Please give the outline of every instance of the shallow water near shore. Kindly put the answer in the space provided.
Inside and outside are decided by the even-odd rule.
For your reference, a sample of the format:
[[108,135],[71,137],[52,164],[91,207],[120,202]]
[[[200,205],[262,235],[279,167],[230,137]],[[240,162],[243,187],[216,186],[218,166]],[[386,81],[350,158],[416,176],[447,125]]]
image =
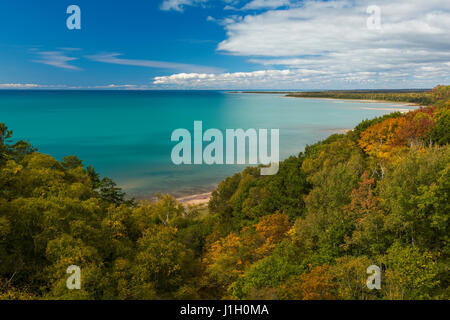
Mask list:
[[208,192],[224,178],[242,170],[246,165],[174,165],[171,160],[171,150],[177,144],[170,139],[173,131],[178,128],[185,128],[192,132],[194,121],[203,121],[203,132],[210,128],[217,128],[223,132],[227,129],[280,129],[280,158],[284,159],[303,150],[306,144],[312,144],[336,132],[342,132],[353,127],[364,119],[378,116],[397,110],[411,110],[416,107],[394,103],[382,103],[330,100],[326,99],[288,98],[278,94],[263,94],[229,93],[218,91],[0,91],[0,120],[14,131],[14,139],[24,139],[31,142],[40,152],[52,155],[59,160],[68,155],[76,155],[87,165],[93,165],[100,175],[111,177],[129,194],[138,198],[149,198],[156,192],[168,192],[178,196]]

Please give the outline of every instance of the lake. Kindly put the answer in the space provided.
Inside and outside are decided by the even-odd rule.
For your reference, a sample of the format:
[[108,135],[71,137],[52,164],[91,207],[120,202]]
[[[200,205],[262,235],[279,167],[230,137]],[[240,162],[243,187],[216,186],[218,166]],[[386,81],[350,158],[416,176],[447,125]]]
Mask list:
[[171,133],[178,128],[185,128],[192,132],[194,121],[203,121],[203,131],[209,128],[226,129],[280,129],[280,159],[297,154],[308,144],[312,144],[332,134],[352,128],[362,120],[389,113],[396,109],[414,109],[414,107],[389,103],[378,103],[322,99],[288,98],[278,94],[229,93],[220,91],[16,91],[0,91],[0,122],[4,122],[14,133],[14,138],[27,140],[42,153],[50,154],[59,160],[68,155],[77,155],[85,165],[91,164],[100,175],[112,178],[128,193],[138,198],[149,198],[154,192],[169,192],[177,196],[206,192],[215,187],[220,180],[243,169],[246,165],[174,165],[171,160],[171,150],[178,143],[171,141]]

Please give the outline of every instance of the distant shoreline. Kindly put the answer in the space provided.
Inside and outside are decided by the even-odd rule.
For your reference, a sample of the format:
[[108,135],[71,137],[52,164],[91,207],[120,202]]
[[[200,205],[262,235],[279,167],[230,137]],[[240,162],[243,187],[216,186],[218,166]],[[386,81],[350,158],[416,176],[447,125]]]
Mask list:
[[[281,92],[273,91],[230,91],[226,93],[237,94],[235,93],[258,94],[268,94],[285,95],[282,97],[288,98],[292,98],[315,99],[319,100],[340,101],[345,101],[351,103],[387,103],[392,105],[392,107],[400,106],[408,106],[418,108],[422,108],[426,106],[410,102],[399,101],[385,100],[368,99],[354,98],[347,98],[332,97],[334,98],[326,97],[313,97],[294,95],[302,92],[288,91]],[[384,110],[393,111],[393,112],[398,111],[404,113],[410,111],[409,109],[390,108]],[[409,92],[415,92],[414,90]],[[404,91],[398,91],[401,92],[406,92]],[[380,109],[379,107],[375,109]]]
[[239,93],[274,94],[312,94],[310,93],[316,94],[327,93],[344,94],[342,93],[351,94],[363,94],[386,93],[398,94],[403,93],[421,93],[433,90],[431,89],[383,89],[363,90],[365,89],[359,90],[358,89],[352,90],[330,90],[306,91],[286,90],[282,90],[278,91],[274,90],[263,91],[259,90],[229,90],[225,92],[229,93]]
[[327,100],[336,101],[346,101],[350,103],[384,103],[393,104],[393,106],[397,105],[402,106],[421,107],[425,107],[418,104],[413,103],[409,102],[394,101],[386,100],[363,99],[337,98],[329,98],[313,97],[291,96],[287,95],[284,97],[288,98],[292,98],[311,99]]

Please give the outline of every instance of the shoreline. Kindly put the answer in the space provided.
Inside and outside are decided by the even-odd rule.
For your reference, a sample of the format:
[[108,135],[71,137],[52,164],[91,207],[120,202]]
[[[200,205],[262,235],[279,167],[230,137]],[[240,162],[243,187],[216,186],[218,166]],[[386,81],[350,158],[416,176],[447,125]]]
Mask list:
[[282,95],[286,98],[290,98],[313,99],[323,100],[338,101],[345,101],[351,103],[382,103],[393,104],[393,106],[409,106],[418,108],[422,108],[427,107],[421,105],[410,102],[395,101],[385,100],[363,99],[354,98],[356,99],[347,98],[337,98],[319,97],[315,97],[297,96],[293,94],[294,92],[286,91],[288,92],[283,92],[269,91],[265,92],[251,91],[230,91],[226,93],[239,94],[243,93],[248,94],[263,94]]

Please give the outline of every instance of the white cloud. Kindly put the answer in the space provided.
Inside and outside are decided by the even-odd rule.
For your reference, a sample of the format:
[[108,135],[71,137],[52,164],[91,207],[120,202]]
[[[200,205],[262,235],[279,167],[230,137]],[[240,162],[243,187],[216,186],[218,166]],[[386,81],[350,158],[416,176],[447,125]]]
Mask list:
[[41,86],[37,84],[33,84],[29,83],[30,84],[12,83],[7,83],[1,84],[0,82],[0,89],[28,89],[37,88],[41,87]]
[[[223,2],[226,4],[223,9],[225,10],[255,10],[270,9],[274,9],[285,6],[294,5],[300,1],[294,0],[232,0],[218,0],[215,2]],[[165,0],[161,3],[160,8],[161,10],[166,11],[174,10],[182,13],[187,6],[192,6],[203,5],[207,2],[210,2],[210,0]],[[239,9],[237,6],[243,2],[247,2],[243,7]]]
[[203,88],[215,89],[222,88],[235,89],[258,88],[272,88],[275,83],[283,86],[310,81],[309,77],[313,74],[320,76],[323,72],[317,72],[313,70],[303,69],[292,70],[286,69],[284,70],[264,70],[249,72],[219,73],[221,74],[193,73],[181,73],[168,76],[162,76],[154,78],[153,84],[168,87],[173,87],[190,89]]
[[450,3],[436,0],[419,0],[412,2],[408,0],[389,1],[381,0],[377,2],[381,9],[381,30],[369,30],[366,23],[369,16],[365,9],[373,2],[363,0],[354,5],[354,1],[347,0],[326,2],[309,0],[304,2],[302,7],[283,10],[273,10],[257,15],[248,15],[242,20],[229,23],[226,28],[228,38],[219,44],[218,50],[237,55],[250,56],[292,56],[326,54],[328,52],[345,52],[349,50],[383,48],[396,49],[428,48],[432,51],[437,48],[449,50],[450,42]]
[[224,10],[231,10],[229,11],[237,10],[235,11],[239,10],[241,10],[233,6],[229,5],[225,5]]
[[172,10],[182,12],[186,6],[191,6],[199,4],[207,1],[209,0],[164,0],[161,4],[160,9],[164,11],[168,11]]
[[[165,76],[155,77],[153,83],[159,87],[189,89],[234,89],[238,90],[255,89],[335,89],[376,88],[429,88],[439,84],[449,83],[450,63],[439,64],[427,60],[427,51],[414,52],[414,60],[408,61],[412,52],[405,51],[405,57],[390,58],[392,53],[388,49],[383,52],[377,52],[373,55],[361,56],[357,69],[347,63],[352,56],[334,54],[329,57],[313,57],[301,59],[271,59],[253,60],[253,62],[261,64],[271,69],[247,72],[221,73],[217,74],[199,73],[182,73]],[[377,63],[373,56],[383,56],[391,61],[384,63]],[[450,59],[450,52],[441,52],[441,56],[437,55],[438,59]],[[273,69],[281,66],[288,66],[283,69]],[[362,64],[365,68],[359,68]]]
[[111,84],[107,85],[100,85],[92,87],[89,88],[100,89],[133,89],[138,87],[137,85],[131,84]]
[[226,26],[231,23],[234,23],[242,19],[242,17],[238,15],[233,15],[219,19],[213,18],[215,17],[208,16],[206,20],[210,22],[213,22],[218,24],[222,26]]
[[290,5],[291,0],[252,0],[241,8],[241,10],[253,10],[270,9],[274,9],[285,6]]
[[[235,86],[240,80],[243,87],[258,88],[266,87],[271,88],[304,88],[303,83],[310,88],[351,87],[430,87],[440,83],[448,83],[450,79],[450,2],[439,0],[376,0],[361,0],[356,2],[351,0],[323,1],[317,0],[307,0],[303,2],[293,2],[287,9],[270,10],[260,14],[230,16],[216,21],[224,26],[227,36],[218,46],[218,52],[249,58],[249,62],[260,65],[261,72],[267,72],[263,77],[258,73],[234,73],[228,78],[221,74],[211,76],[177,75],[161,77],[155,80],[157,84],[190,87],[203,85],[224,88],[228,85]],[[368,14],[367,7],[376,4],[381,10],[381,30],[372,30],[367,27]],[[273,3],[274,7],[282,1],[254,0],[246,5],[247,7]],[[275,70],[280,69],[290,73],[280,76]],[[237,74],[252,74],[252,77],[238,78]],[[304,70],[309,70],[309,74],[305,74]]]
[[114,53],[108,53],[104,54],[100,54],[87,56],[87,58],[93,61],[107,63],[123,65],[136,66],[153,68],[172,69],[187,71],[192,72],[220,72],[220,69],[212,67],[196,65],[179,63],[150,60],[124,59],[118,57],[122,54]]
[[75,70],[81,70],[79,67],[69,64],[69,62],[79,59],[77,58],[68,56],[65,52],[61,51],[39,51],[35,52],[40,57],[36,60],[32,61],[35,62],[53,66],[59,68]]
[[48,89],[57,90],[61,89],[65,90],[82,89],[104,89],[127,90],[141,90],[156,89],[152,86],[139,84],[115,84],[101,85],[81,86],[77,86],[61,84],[46,84],[20,83],[0,83],[0,89]]

